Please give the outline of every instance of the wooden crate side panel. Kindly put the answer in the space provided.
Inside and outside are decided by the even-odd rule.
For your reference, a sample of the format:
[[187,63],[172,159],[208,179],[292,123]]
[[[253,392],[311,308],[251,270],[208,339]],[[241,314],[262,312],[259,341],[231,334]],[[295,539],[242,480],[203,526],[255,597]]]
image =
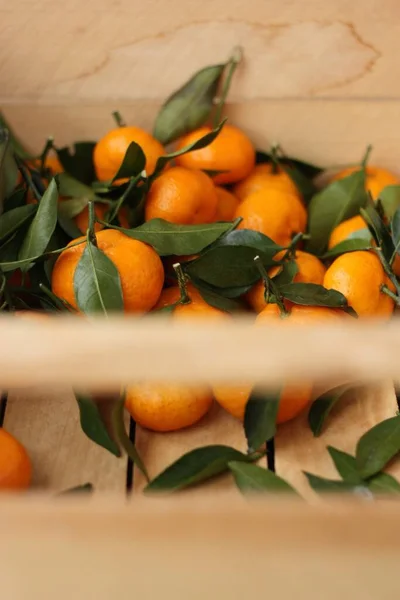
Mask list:
[[0,103],[27,100],[52,103],[66,100],[70,103],[93,99],[138,100],[163,99],[197,69],[205,65],[226,60],[234,46],[240,44],[245,48],[246,60],[233,86],[232,95],[235,99],[332,97],[337,98],[399,98],[400,83],[396,77],[400,8],[396,0],[369,0],[351,5],[345,0],[333,3],[322,3],[317,0],[291,0],[278,4],[272,0],[251,0],[246,3],[236,1],[228,5],[224,0],[206,0],[200,3],[177,0],[152,0],[142,3],[118,0],[112,6],[106,1],[81,3],[76,0],[51,5],[48,0],[40,0],[34,4],[20,0],[12,3],[3,2],[0,8],[1,20],[5,24],[1,36],[3,55],[0,67],[0,80],[5,82],[0,97]]

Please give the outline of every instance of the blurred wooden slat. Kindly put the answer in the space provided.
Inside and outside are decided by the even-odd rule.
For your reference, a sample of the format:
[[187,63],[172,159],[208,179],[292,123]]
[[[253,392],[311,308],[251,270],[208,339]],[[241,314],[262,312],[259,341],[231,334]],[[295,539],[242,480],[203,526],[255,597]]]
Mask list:
[[[356,444],[359,438],[369,429],[378,423],[395,415],[399,409],[392,383],[384,384],[360,388],[347,392],[332,411],[326,422],[323,432],[319,437],[314,437],[307,422],[307,412],[303,413],[300,417],[279,427],[275,440],[275,470],[296,488],[304,498],[314,501],[317,497],[316,493],[311,489],[302,471],[306,471],[330,479],[340,479],[328,452],[325,447],[332,446],[354,455]],[[396,463],[391,471],[395,477],[400,478],[400,464]]]
[[126,487],[127,461],[125,457],[117,458],[88,439],[81,430],[78,407],[71,389],[60,388],[52,391],[40,389],[11,390],[9,394],[4,422],[4,427],[18,439],[26,447],[33,464],[33,487],[58,492],[89,482],[93,484],[95,492],[117,492],[124,494]]
[[3,597],[15,600],[50,598],[68,600],[75,596],[105,600],[113,596],[126,600],[133,596],[147,600],[157,598],[202,600],[206,597],[215,600],[249,597],[275,597],[281,600],[322,600],[336,600],[341,597],[356,600],[394,599],[399,596],[398,566],[400,558],[400,505],[388,503],[380,505],[341,502],[337,507],[312,508],[301,502],[276,501],[251,502],[223,494],[216,499],[200,495],[196,497],[127,502],[107,500],[74,503],[11,499],[0,500],[0,577]]

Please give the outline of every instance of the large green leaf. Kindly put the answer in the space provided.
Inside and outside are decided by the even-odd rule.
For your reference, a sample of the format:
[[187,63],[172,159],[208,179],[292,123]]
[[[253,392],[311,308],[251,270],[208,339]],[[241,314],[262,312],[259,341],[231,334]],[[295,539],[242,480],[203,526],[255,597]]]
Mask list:
[[279,287],[279,290],[284,297],[295,304],[302,305],[319,306],[337,308],[342,308],[347,306],[347,300],[343,294],[333,289],[328,290],[321,285],[310,283],[290,283]]
[[81,311],[87,314],[101,312],[106,315],[110,311],[123,311],[123,305],[122,288],[118,270],[112,261],[98,248],[93,243],[88,240],[83,253],[76,268],[74,276],[74,290],[77,303]]
[[296,490],[284,480],[273,472],[256,465],[243,462],[238,462],[232,461],[227,464],[234,477],[237,487],[244,493],[284,493],[297,494]]
[[394,493],[396,494],[400,493],[400,483],[393,477],[389,474],[382,472],[371,478],[367,483],[369,490],[375,494],[390,494]]
[[242,229],[232,231],[218,240],[211,248],[206,251],[197,259],[189,263],[184,267],[187,274],[218,288],[240,287],[254,284],[260,277],[259,272],[254,262],[254,258],[259,255],[264,265],[268,267],[275,264],[273,258],[282,248],[265,235],[255,231]]
[[307,250],[319,255],[325,251],[332,230],[343,221],[357,215],[362,207],[366,205],[368,198],[365,188],[365,173],[362,168],[347,177],[334,181],[312,198],[309,207],[309,215],[308,226],[310,237],[307,243]]
[[341,387],[341,388],[332,390],[318,397],[312,404],[309,410],[308,417],[308,423],[315,437],[319,436],[328,417],[333,408],[349,388],[347,387]]
[[362,478],[366,479],[378,473],[387,465],[390,460],[400,452],[400,416],[395,416],[379,423],[366,432],[360,439],[357,445],[356,452],[356,457],[357,467]]
[[343,481],[357,485],[358,484],[362,484],[362,479],[358,471],[355,457],[354,457],[349,454],[331,446],[328,446],[328,451],[335,466],[340,476],[342,477]]
[[232,223],[228,222],[226,223],[222,222],[197,225],[182,225],[171,223],[162,219],[153,219],[133,229],[120,229],[124,234],[134,239],[142,241],[152,246],[160,256],[175,255],[187,255],[199,253],[205,248],[214,242],[224,234],[232,229]]
[[349,492],[362,494],[363,493],[368,495],[368,488],[364,485],[356,485],[353,483],[347,481],[327,479],[307,472],[303,472],[313,490],[319,493],[349,493]]
[[121,456],[120,450],[118,446],[112,438],[109,433],[106,425],[99,410],[98,404],[89,396],[84,396],[80,394],[75,394],[79,409],[80,415],[80,421],[83,432],[87,435],[87,437],[116,456]]
[[[24,261],[30,258],[33,260],[45,252],[57,223],[58,191],[56,181],[52,179],[38,206],[35,216],[28,230],[18,256],[19,260]],[[24,270],[28,268],[26,264],[21,267]]]
[[168,98],[161,108],[156,120],[154,128],[154,135],[162,144],[167,144],[203,125],[208,119],[213,108],[213,101],[217,91],[220,80],[225,68],[224,64],[205,67],[196,73],[178,90]]
[[132,141],[128,147],[120,167],[113,178],[112,183],[120,179],[135,177],[141,173],[145,169],[146,161],[146,157],[140,145],[133,141]]
[[233,461],[238,462],[242,461],[249,462],[256,460],[261,456],[258,452],[251,455],[246,455],[233,448],[222,445],[213,445],[211,446],[206,446],[195,449],[182,456],[151,481],[146,488],[144,492],[168,491],[179,490],[201,482],[228,470],[228,463]]
[[18,178],[18,168],[14,158],[10,138],[9,131],[5,129],[0,129],[0,214],[3,209],[4,200],[12,193],[16,186]]
[[322,259],[332,259],[337,257],[348,252],[367,250],[371,249],[372,245],[372,240],[371,235],[368,229],[365,230],[368,232],[368,239],[362,238],[364,237],[347,239],[341,242],[326,252],[322,257]]

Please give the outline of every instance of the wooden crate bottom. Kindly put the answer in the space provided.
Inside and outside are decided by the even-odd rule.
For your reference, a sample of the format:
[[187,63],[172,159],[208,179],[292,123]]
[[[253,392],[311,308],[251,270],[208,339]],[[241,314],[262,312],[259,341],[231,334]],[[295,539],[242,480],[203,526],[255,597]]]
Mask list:
[[[34,468],[33,488],[57,492],[88,482],[92,483],[96,492],[114,492],[122,495],[126,493],[128,464],[126,456],[118,459],[89,440],[81,431],[78,410],[73,394],[70,390],[23,389],[10,391],[3,426],[16,436],[26,447],[32,459]],[[338,478],[326,448],[329,444],[352,453],[360,436],[375,424],[394,415],[398,409],[395,392],[390,382],[378,386],[361,388],[348,392],[333,410],[323,434],[315,439],[308,427],[306,414],[280,427],[275,438],[275,471],[298,490],[302,496],[311,501],[316,501],[316,495],[309,486],[302,471],[307,471],[329,478]],[[246,442],[241,423],[215,405],[208,415],[197,426],[178,432],[166,434],[154,433],[137,427],[135,438],[136,444],[152,478],[183,453],[200,446],[211,444],[226,444],[245,452]],[[228,492],[234,495],[238,494],[230,476],[224,476],[201,486],[203,492]],[[144,478],[135,467],[133,474],[133,494],[139,494],[145,485]],[[395,462],[390,469],[395,476],[400,474],[400,467]],[[266,467],[266,457],[259,462]],[[196,494],[199,488],[195,488],[189,493]]]

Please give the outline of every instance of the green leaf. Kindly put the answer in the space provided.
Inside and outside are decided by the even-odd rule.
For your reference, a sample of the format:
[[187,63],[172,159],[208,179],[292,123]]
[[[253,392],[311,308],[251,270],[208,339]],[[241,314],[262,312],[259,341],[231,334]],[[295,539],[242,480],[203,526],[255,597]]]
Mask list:
[[73,220],[58,213],[58,223],[61,228],[71,239],[75,239],[82,236],[82,233]]
[[357,238],[347,239],[341,242],[325,253],[321,258],[325,260],[326,259],[331,259],[346,253],[349,252],[365,250],[370,250],[372,247],[372,241],[371,236],[369,230],[365,230],[368,231],[369,239]]
[[394,214],[400,206],[400,185],[391,185],[386,187],[380,192],[379,197],[385,215],[388,220],[391,220]]
[[273,281],[278,287],[286,285],[292,283],[295,277],[298,272],[298,266],[295,260],[288,260],[282,265],[281,269],[277,275],[273,277]]
[[220,132],[226,121],[225,118],[219,125],[204,136],[193,143],[188,145],[181,149],[176,151],[160,157],[157,161],[154,173],[153,172],[152,179],[153,179],[159,174],[170,161],[177,157],[190,152],[201,149],[211,144]]
[[97,404],[93,401],[92,397],[75,394],[80,413],[80,421],[82,429],[89,439],[118,457],[122,456],[121,455],[119,448],[109,434],[106,425],[103,420]]
[[6,200],[5,205],[5,210],[10,210],[21,207],[26,205],[26,201],[27,191],[23,186],[18,186]]
[[188,255],[198,253],[232,229],[232,223],[228,222],[224,222],[196,225],[182,225],[171,223],[162,219],[153,219],[133,229],[119,229],[127,236],[144,242],[152,246],[160,256],[175,255]]
[[342,179],[334,181],[312,198],[309,207],[309,222],[308,226],[310,237],[307,243],[307,250],[318,255],[322,254],[325,250],[332,230],[343,221],[357,215],[362,207],[366,205],[368,198],[365,188],[365,173],[363,168]]
[[338,308],[342,308],[347,306],[347,301],[345,297],[342,293],[332,289],[328,290],[321,285],[310,283],[290,283],[279,287],[279,290],[286,299],[296,304],[302,305],[319,306]]
[[249,451],[257,449],[263,444],[274,437],[276,430],[276,420],[279,407],[280,393],[271,394],[269,395],[255,388],[252,391],[246,405],[244,419],[244,429],[248,445]]
[[[34,218],[29,228],[18,255],[19,260],[23,261],[30,258],[33,260],[45,252],[56,226],[57,222],[58,192],[56,181],[52,179],[39,204]],[[27,269],[27,264],[22,267],[23,270]]]
[[400,484],[395,478],[388,474],[384,472],[382,472],[371,478],[367,483],[369,489],[375,494],[383,493],[382,494],[400,493]]
[[321,433],[324,425],[332,409],[342,397],[349,389],[348,387],[343,387],[336,390],[333,390],[326,393],[317,398],[312,404],[309,410],[308,419],[309,426],[315,437],[318,437]]
[[132,141],[127,149],[123,160],[119,169],[113,178],[111,184],[118,180],[137,176],[145,169],[146,161],[146,157],[141,147],[136,142]]
[[36,211],[37,207],[31,204],[15,208],[4,213],[0,217],[0,241],[4,240],[18,230],[31,219]]
[[255,256],[259,255],[265,267],[276,264],[273,259],[277,252],[283,248],[261,233],[255,231],[242,229],[232,231],[218,240],[211,248],[207,250],[197,259],[185,265],[185,271],[189,276],[203,281],[218,288],[229,288],[240,287],[254,284],[260,278],[259,273],[254,261]]
[[73,144],[73,151],[67,146],[60,148],[56,148],[57,155],[60,162],[65,171],[66,171],[77,180],[85,184],[90,185],[96,178],[93,157],[93,153],[97,142],[86,141],[82,142],[77,142]]
[[219,309],[223,311],[230,312],[238,311],[242,308],[239,302],[229,298],[225,297],[205,288],[200,287],[196,286],[200,293],[202,297],[209,305]]
[[100,249],[95,246],[88,240],[85,248],[76,268],[74,276],[74,290],[77,303],[81,311],[88,314],[92,313],[101,312],[105,314],[109,311],[123,311],[123,300],[121,283],[119,273],[115,265]]
[[323,493],[350,492],[362,494],[368,492],[367,487],[360,485],[355,485],[352,483],[346,481],[326,479],[307,472],[303,471],[304,475],[306,476],[311,487],[314,491]]
[[139,469],[148,482],[150,480],[145,466],[135,446],[130,439],[126,432],[124,420],[124,409],[125,403],[123,398],[116,403],[112,415],[112,421],[116,439],[126,452],[128,456]]
[[78,198],[74,198],[62,200],[59,204],[58,209],[58,215],[64,218],[72,219],[83,211],[88,205],[89,201],[87,197],[82,197]]
[[167,144],[203,125],[208,119],[213,108],[213,103],[225,65],[221,64],[207,67],[202,69],[196,73],[178,90],[168,98],[161,108],[156,119],[153,136],[163,144]]
[[8,130],[4,129],[0,129],[0,214],[3,209],[4,200],[9,197],[16,187],[18,178],[18,168],[14,158]]
[[399,255],[400,245],[400,209],[398,209],[394,214],[390,226],[391,224],[391,229],[392,237],[395,248],[395,252]]
[[347,453],[335,448],[329,445],[327,448],[330,455],[340,476],[342,477],[343,481],[357,485],[362,484],[362,480],[358,471],[355,457],[354,457]]
[[211,445],[198,448],[187,453],[182,456],[151,481],[145,489],[145,492],[168,491],[179,490],[201,482],[220,474],[228,470],[228,463],[233,461],[238,462],[242,461],[249,462],[256,460],[261,456],[259,453],[252,455],[246,455],[233,448],[222,445]]
[[392,238],[387,228],[376,209],[371,203],[365,209],[361,208],[360,213],[367,223],[370,230],[374,237],[377,244],[381,249],[383,254],[387,261],[390,261],[394,251],[394,246]]
[[61,173],[54,176],[58,184],[59,193],[61,197],[72,198],[78,198],[83,200],[87,203],[92,200],[93,201],[98,201],[99,199],[94,190],[90,187],[82,183],[67,173]]
[[357,467],[362,478],[366,479],[380,472],[394,456],[396,456],[400,450],[400,417],[396,416],[385,420],[373,427],[362,436],[358,442],[356,450],[356,455]]
[[271,492],[276,493],[286,493],[297,494],[296,490],[284,480],[273,472],[256,465],[243,462],[238,462],[232,461],[227,464],[234,477],[236,485],[243,493],[260,492],[267,493]]
[[0,128],[8,129],[12,149],[16,156],[23,160],[31,159],[36,157],[26,149],[21,142],[17,137],[8,123],[0,111]]

